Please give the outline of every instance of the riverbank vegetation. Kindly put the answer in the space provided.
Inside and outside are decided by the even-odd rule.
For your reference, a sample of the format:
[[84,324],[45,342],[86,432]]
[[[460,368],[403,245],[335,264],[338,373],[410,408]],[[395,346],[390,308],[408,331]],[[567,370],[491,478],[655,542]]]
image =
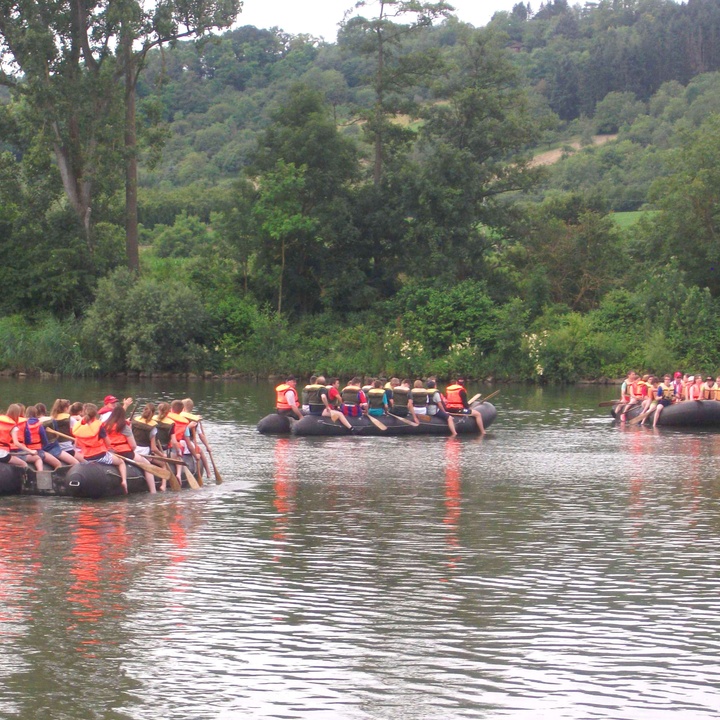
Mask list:
[[[457,20],[445,4],[395,2],[361,6],[345,21],[335,43],[246,26],[202,37],[210,27],[223,28],[230,20],[218,10],[197,26],[162,25],[161,18],[144,18],[142,29],[149,44],[143,56],[102,55],[107,71],[92,66],[107,49],[78,46],[79,58],[58,56],[56,43],[28,67],[16,29],[0,27],[7,90],[0,91],[0,284],[0,368],[80,374],[119,372],[301,373],[466,376],[553,382],[624,375],[627,368],[659,372],[681,367],[714,371],[720,366],[719,306],[720,50],[709,39],[720,33],[720,8],[711,0],[681,5],[669,0],[632,0],[571,7],[565,0],[550,0],[535,10],[521,3],[478,30]],[[61,148],[76,151],[75,185],[90,193],[72,200]],[[70,20],[59,16],[34,31],[33,42],[61,37]],[[133,258],[132,171],[137,158],[137,259]],[[137,135],[130,146],[122,139],[129,122]],[[84,22],[112,29],[90,12]],[[133,121],[129,120],[127,87],[133,91]],[[51,82],[41,93],[32,73]],[[127,63],[142,72],[127,81]]]

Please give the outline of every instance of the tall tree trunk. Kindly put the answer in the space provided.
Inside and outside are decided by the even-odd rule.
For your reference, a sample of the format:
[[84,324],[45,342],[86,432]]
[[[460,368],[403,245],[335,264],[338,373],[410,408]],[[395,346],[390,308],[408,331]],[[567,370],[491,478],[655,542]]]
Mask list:
[[132,53],[132,39],[130,31],[124,33],[123,42],[123,61],[125,65],[125,169],[126,202],[125,207],[126,251],[128,265],[131,270],[139,272],[138,221],[137,186],[137,153],[136,120],[135,70]]
[[381,3],[381,8],[380,23],[377,30],[378,40],[378,62],[376,80],[376,99],[374,152],[374,163],[373,180],[375,185],[379,184],[382,178],[383,160],[382,156],[384,111],[383,105],[384,101],[384,40],[382,26],[384,4]]
[[281,241],[281,268],[279,282],[278,307],[278,315],[280,315],[282,311],[283,280],[284,275],[285,263],[285,241],[284,237]]

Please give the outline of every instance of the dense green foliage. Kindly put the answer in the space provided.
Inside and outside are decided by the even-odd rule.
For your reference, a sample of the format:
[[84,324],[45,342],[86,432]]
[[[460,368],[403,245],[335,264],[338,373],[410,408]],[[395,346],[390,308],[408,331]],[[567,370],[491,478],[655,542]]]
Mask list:
[[[479,30],[450,17],[446,4],[395,1],[371,18],[362,3],[341,29],[336,43],[249,27],[147,53],[138,82],[140,275],[124,270],[124,192],[117,172],[127,155],[119,151],[121,118],[103,131],[92,105],[78,103],[82,176],[92,180],[92,213],[81,218],[67,195],[67,181],[29,87],[32,75],[15,76],[13,93],[0,96],[0,282],[0,366],[22,371],[107,372],[309,372],[490,377],[554,382],[624,374],[629,366],[656,373],[680,367],[715,372],[720,364],[716,317],[720,300],[720,49],[711,39],[720,32],[720,9],[712,1],[626,0],[571,7],[566,0],[548,0],[534,14],[522,2]],[[96,90],[101,79],[74,61],[74,71]],[[53,83],[71,82],[58,62]]]

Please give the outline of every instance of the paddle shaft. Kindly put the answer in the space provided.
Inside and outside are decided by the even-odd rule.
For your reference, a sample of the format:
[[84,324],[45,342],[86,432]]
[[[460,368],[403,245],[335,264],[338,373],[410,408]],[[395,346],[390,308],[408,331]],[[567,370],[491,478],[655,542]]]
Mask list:
[[398,420],[405,424],[409,425],[413,427],[417,427],[419,423],[416,423],[404,417],[403,417],[396,415],[391,415],[394,417]]
[[498,395],[501,391],[497,390],[485,397],[480,403],[481,404]]
[[[211,450],[207,444],[204,439],[204,443],[208,452],[216,479],[216,484],[223,484],[223,479],[218,470]],[[199,422],[199,426],[201,427],[202,437],[205,438],[205,434],[204,429],[201,422]]]

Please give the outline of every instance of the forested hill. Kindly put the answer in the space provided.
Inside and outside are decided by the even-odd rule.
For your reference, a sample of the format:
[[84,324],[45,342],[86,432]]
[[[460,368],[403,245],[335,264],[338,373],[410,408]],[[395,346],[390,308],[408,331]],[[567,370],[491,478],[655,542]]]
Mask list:
[[[290,36],[278,30],[262,30],[248,25],[226,33],[215,43],[181,43],[174,49],[151,57],[140,91],[145,98],[162,101],[163,116],[173,130],[160,171],[144,176],[149,186],[162,181],[182,185],[201,179],[212,182],[232,176],[248,163],[256,142],[256,133],[270,122],[270,114],[291,83],[298,82],[322,92],[345,133],[359,137],[358,113],[371,107],[374,100],[372,85],[373,60],[359,45],[351,23],[340,32],[337,44],[325,44],[310,36]],[[571,6],[567,0],[548,0],[533,13],[530,4],[517,3],[512,12],[497,12],[487,28],[505,34],[505,42],[531,90],[562,122],[595,115],[596,105],[612,92],[632,93],[635,100],[648,101],[665,82],[676,81],[685,86],[694,76],[720,69],[720,3],[710,0],[696,0],[680,4],[671,0],[608,0]],[[444,55],[459,43],[463,25],[452,17],[407,39],[403,52],[435,51]],[[406,88],[408,105],[432,97],[431,83],[426,80]],[[611,118],[599,131],[616,133],[617,127]]]
[[[720,275],[720,201],[720,6],[715,0],[608,0],[572,7],[564,0],[497,14],[486,28],[474,28],[453,18],[443,3],[394,2],[401,24],[383,15],[348,18],[335,43],[246,26],[148,51],[139,65],[136,114],[124,90],[123,58],[97,55],[91,64],[76,63],[85,50],[26,66],[26,76],[0,78],[11,89],[0,94],[0,283],[0,365],[14,369],[74,372],[309,372],[492,377],[544,381],[623,375],[629,367],[654,373],[676,368],[715,373],[720,366]],[[125,269],[134,185],[131,160],[139,158],[140,274]],[[59,54],[62,17],[40,46]],[[560,159],[549,166],[533,159],[551,149]],[[84,43],[101,42],[106,25]],[[42,27],[27,42],[44,40]],[[108,57],[108,72],[95,72]]]

